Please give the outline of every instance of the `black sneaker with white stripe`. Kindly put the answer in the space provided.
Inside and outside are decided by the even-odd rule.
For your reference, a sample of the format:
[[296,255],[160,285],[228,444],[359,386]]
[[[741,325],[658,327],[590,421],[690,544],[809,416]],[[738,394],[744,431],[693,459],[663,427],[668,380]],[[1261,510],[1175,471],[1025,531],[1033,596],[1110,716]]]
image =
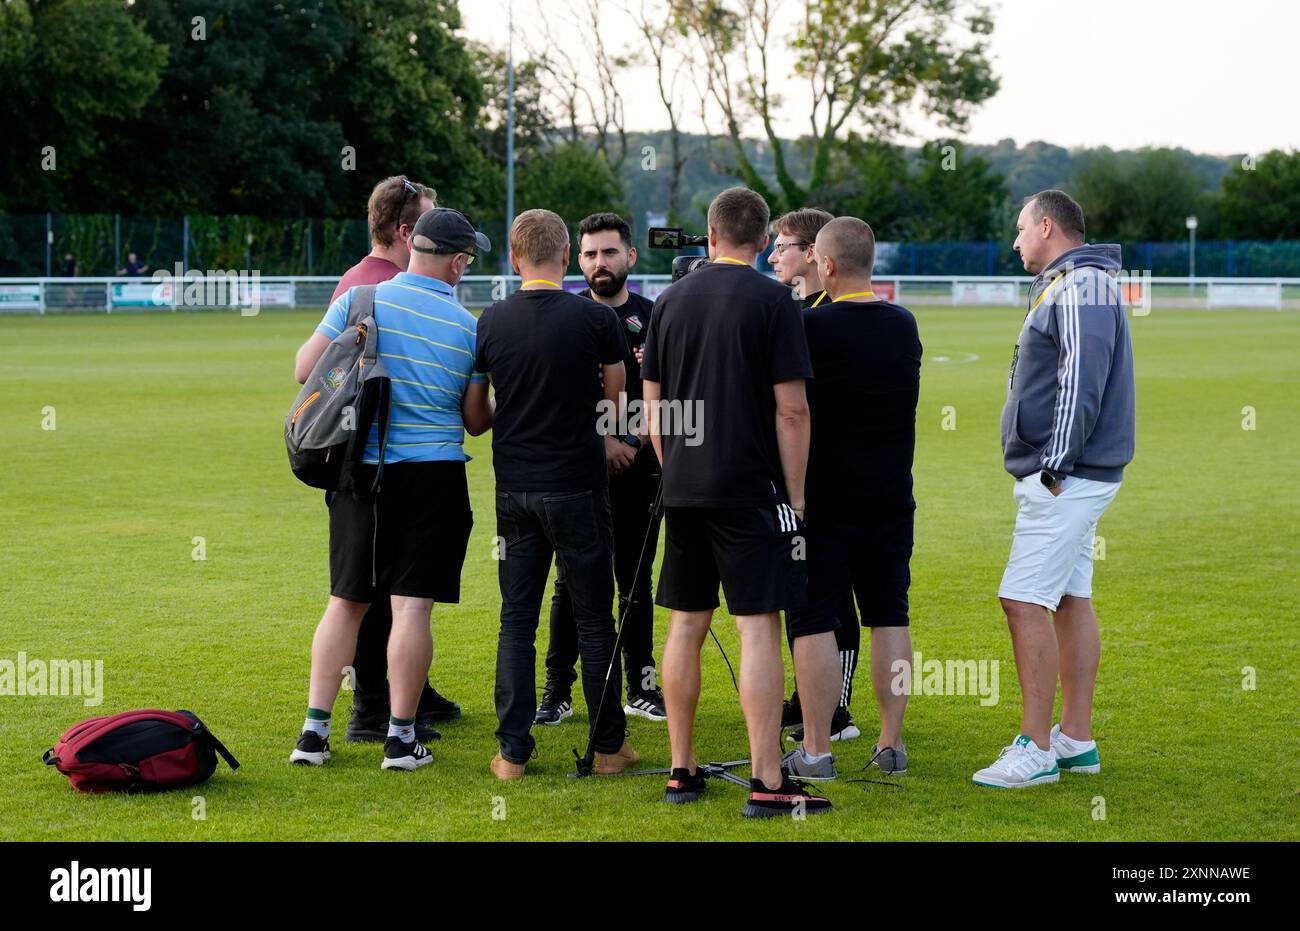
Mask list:
[[310,765],[319,766],[329,759],[331,755],[327,738],[323,738],[313,731],[308,730],[302,732],[290,757],[290,762],[297,765]]
[[407,771],[412,771],[433,762],[432,754],[424,745],[414,740],[406,742],[395,736],[387,737],[384,744],[384,758],[381,764],[381,769],[397,769]]
[[661,690],[657,688],[649,692],[641,691],[633,692],[629,691],[627,704],[623,707],[625,714],[642,717],[654,721],[666,721],[666,708]]
[[539,725],[555,726],[573,714],[570,697],[554,691],[548,687],[544,690],[542,700],[535,714],[534,724]]
[[[832,720],[829,738],[831,742],[856,739],[861,736],[861,732],[853,720],[847,707],[840,707],[835,710]],[[805,734],[801,723],[797,728],[785,736],[787,741],[795,743],[802,743]]]

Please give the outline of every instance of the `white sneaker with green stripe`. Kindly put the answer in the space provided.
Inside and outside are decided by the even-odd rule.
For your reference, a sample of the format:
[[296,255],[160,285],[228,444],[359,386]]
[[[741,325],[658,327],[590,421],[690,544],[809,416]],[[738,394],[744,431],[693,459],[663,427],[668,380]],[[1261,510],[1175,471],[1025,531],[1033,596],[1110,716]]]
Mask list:
[[1100,758],[1095,740],[1078,741],[1063,734],[1059,724],[1052,727],[1050,740],[1052,748],[1056,755],[1058,767],[1064,772],[1095,774],[1100,773]]
[[1019,734],[1013,743],[1005,748],[993,764],[975,773],[971,779],[977,785],[994,788],[1023,788],[1041,784],[1059,782],[1060,775],[1053,749],[1041,750],[1026,736]]

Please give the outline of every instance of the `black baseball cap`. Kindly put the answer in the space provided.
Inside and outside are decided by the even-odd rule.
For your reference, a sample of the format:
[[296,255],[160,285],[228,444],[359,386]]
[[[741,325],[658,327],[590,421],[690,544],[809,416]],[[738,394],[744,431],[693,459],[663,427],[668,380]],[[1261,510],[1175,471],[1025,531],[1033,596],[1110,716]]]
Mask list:
[[443,254],[461,252],[475,254],[491,251],[491,243],[487,236],[475,229],[470,219],[463,212],[448,208],[432,208],[419,217],[412,232],[411,247],[414,251],[429,254]]

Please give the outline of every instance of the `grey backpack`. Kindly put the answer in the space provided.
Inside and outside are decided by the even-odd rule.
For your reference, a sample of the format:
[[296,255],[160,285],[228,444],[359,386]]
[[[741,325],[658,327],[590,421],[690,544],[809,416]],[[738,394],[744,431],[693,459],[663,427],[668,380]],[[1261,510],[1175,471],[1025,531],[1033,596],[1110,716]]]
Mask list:
[[[379,491],[388,427],[392,383],[378,353],[378,331],[373,312],[375,286],[358,286],[352,290],[349,312],[342,333],[327,346],[295,400],[285,420],[285,440],[292,472],[307,485],[337,492],[350,491],[360,494],[375,494]],[[368,490],[354,488],[354,469],[363,456],[371,426],[378,421],[379,465]]]

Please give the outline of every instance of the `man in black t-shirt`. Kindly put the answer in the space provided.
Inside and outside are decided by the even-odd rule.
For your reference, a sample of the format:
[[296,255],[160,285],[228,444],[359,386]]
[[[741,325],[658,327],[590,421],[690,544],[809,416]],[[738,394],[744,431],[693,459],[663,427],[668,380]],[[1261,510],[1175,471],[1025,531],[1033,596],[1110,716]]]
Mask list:
[[[615,310],[628,347],[625,359],[628,421],[609,430],[620,442],[610,458],[609,492],[619,616],[623,617],[622,645],[627,685],[625,713],[657,721],[666,720],[662,694],[657,687],[653,648],[652,568],[657,546],[660,517],[651,513],[660,477],[659,463],[648,441],[648,428],[641,413],[642,399],[639,353],[654,303],[628,290],[627,277],[637,258],[628,223],[615,213],[599,213],[586,217],[579,225],[579,263],[589,287],[582,294]],[[534,723],[556,725],[572,714],[571,693],[578,651],[572,604],[561,565],[558,569],[550,615],[550,636],[546,658],[547,680]],[[637,571],[644,547],[647,562]]]
[[[860,628],[850,585],[845,585],[837,617],[822,617],[813,622],[805,615],[806,627],[793,623],[791,614],[787,611],[787,636],[796,672],[796,690],[783,706],[782,727],[794,729],[787,738],[801,745],[800,749],[811,757],[822,758],[830,753],[830,741],[853,739],[861,735],[849,711],[860,644]],[[831,301],[823,287],[814,253],[815,239],[822,228],[833,219],[831,214],[816,208],[803,208],[787,213],[773,221],[775,239],[770,260],[779,281],[792,287],[806,310],[827,304]],[[835,621],[833,634],[828,625]]]
[[529,732],[535,713],[536,628],[552,556],[560,563],[573,604],[585,696],[594,739],[596,774],[618,774],[640,758],[625,741],[626,719],[615,695],[598,715],[607,667],[614,682],[619,677],[613,614],[613,560],[606,473],[607,450],[622,441],[597,433],[597,419],[602,400],[616,406],[625,383],[626,344],[617,315],[606,306],[562,290],[561,282],[570,257],[568,232],[562,219],[548,210],[528,210],[515,219],[510,232],[511,264],[523,280],[522,290],[486,308],[477,325],[476,368],[490,376],[496,400],[492,458],[496,479],[497,553],[502,603],[495,690],[500,750],[490,768],[499,779],[519,779],[536,743]]
[[842,217],[827,223],[818,234],[815,247],[822,283],[832,301],[804,312],[806,334],[817,376],[807,390],[813,423],[807,478],[809,598],[807,607],[791,613],[791,623],[815,623],[837,613],[846,584],[856,593],[863,626],[871,627],[871,670],[882,729],[872,755],[886,773],[903,774],[907,764],[901,729],[908,696],[891,690],[896,661],[913,662],[909,631],[908,598],[915,504],[911,478],[922,350],[915,317],[903,307],[877,299],[870,291],[875,242],[870,227],[858,218]]
[[140,277],[149,270],[148,265],[138,261],[136,253],[129,252],[123,268],[118,270],[117,274],[120,276],[133,277]]
[[741,635],[740,694],[749,736],[752,776],[746,817],[827,811],[830,802],[783,777],[778,752],[784,673],[781,658],[780,611],[803,603],[807,595],[801,518],[809,434],[805,382],[812,374],[798,305],[788,288],[756,271],[752,264],[767,242],[768,206],[757,193],[738,186],[718,194],[708,211],[709,262],[668,287],[656,303],[644,351],[642,374],[651,438],[662,462],[667,541],[656,602],[673,610],[662,666],[672,758],[666,801],[693,802],[705,789],[693,748],[694,718],[700,690],[700,654],[722,586]]

